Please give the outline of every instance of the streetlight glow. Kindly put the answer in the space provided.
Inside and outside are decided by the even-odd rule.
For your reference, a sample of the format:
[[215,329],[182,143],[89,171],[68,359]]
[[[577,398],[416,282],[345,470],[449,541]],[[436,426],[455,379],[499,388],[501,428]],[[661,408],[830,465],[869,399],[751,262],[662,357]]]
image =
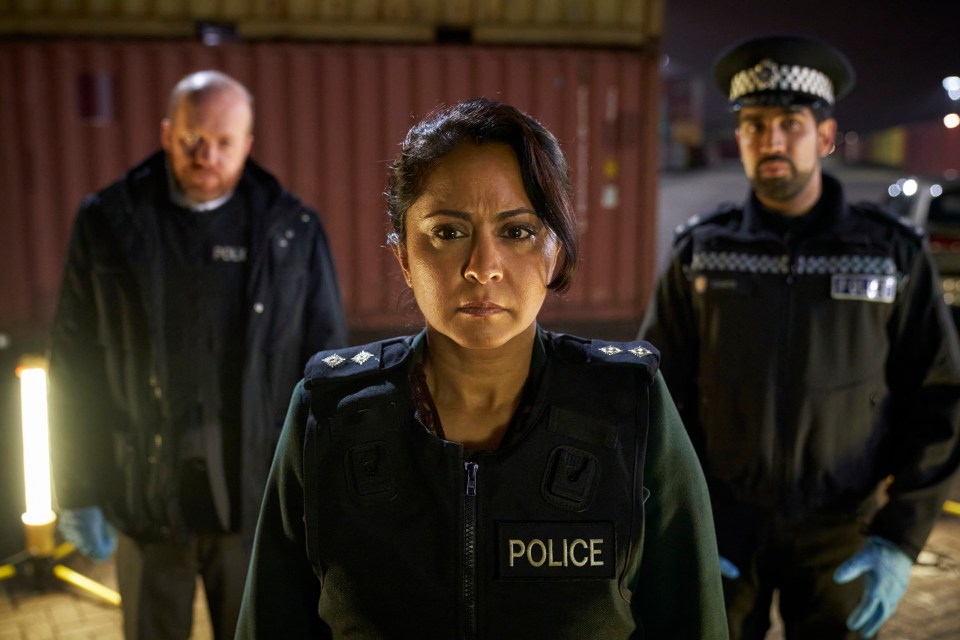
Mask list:
[[960,76],[948,76],[943,79],[942,84],[943,87],[947,92],[951,100],[955,101],[960,100]]

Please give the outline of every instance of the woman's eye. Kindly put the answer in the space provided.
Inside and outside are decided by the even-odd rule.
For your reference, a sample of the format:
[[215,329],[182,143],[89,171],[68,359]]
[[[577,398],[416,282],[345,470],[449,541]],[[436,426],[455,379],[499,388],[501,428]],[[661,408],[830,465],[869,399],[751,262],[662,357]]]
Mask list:
[[461,230],[452,226],[441,226],[434,229],[433,234],[436,237],[445,240],[451,240],[465,237],[466,234]]
[[535,235],[535,230],[526,226],[511,226],[506,231],[506,236],[512,239],[519,240],[530,238]]

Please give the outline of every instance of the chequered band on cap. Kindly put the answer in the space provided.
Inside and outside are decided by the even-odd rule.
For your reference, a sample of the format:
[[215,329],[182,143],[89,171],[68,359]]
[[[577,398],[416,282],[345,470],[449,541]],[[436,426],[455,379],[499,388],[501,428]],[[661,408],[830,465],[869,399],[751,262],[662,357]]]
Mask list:
[[766,91],[787,91],[808,94],[821,98],[829,104],[834,104],[834,91],[832,82],[827,75],[813,68],[797,65],[781,65],[768,58],[751,67],[737,73],[731,78],[729,100],[733,102],[746,95]]

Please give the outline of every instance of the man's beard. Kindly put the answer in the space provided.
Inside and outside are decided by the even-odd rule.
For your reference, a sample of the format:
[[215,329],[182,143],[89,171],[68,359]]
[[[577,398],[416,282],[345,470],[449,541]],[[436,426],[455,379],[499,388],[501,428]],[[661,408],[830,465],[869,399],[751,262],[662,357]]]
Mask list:
[[[753,176],[750,181],[755,192],[762,198],[778,202],[789,202],[803,191],[813,175],[813,171],[799,173],[790,158],[782,156],[768,156],[758,163]],[[767,178],[761,177],[761,166],[768,161],[778,161],[786,163],[790,170],[788,176]]]

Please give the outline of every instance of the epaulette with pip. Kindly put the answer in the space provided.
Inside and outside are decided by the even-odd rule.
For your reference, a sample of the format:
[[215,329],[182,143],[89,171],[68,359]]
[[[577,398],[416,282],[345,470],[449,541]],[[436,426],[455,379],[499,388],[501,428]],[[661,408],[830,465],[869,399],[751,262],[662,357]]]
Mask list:
[[677,226],[674,231],[674,244],[688,234],[691,230],[701,225],[709,223],[715,223],[723,224],[726,220],[735,216],[742,212],[742,208],[737,204],[730,202],[724,202],[712,210],[706,213],[693,215],[684,222]]
[[570,335],[547,333],[556,353],[564,362],[594,365],[610,365],[638,367],[646,369],[651,377],[658,371],[660,354],[654,346],[644,341],[618,342],[599,339],[588,339]]
[[314,380],[338,380],[361,377],[383,372],[394,368],[402,363],[410,353],[412,337],[398,337],[365,345],[322,351],[311,357],[306,366],[304,375],[306,388],[310,388]]

